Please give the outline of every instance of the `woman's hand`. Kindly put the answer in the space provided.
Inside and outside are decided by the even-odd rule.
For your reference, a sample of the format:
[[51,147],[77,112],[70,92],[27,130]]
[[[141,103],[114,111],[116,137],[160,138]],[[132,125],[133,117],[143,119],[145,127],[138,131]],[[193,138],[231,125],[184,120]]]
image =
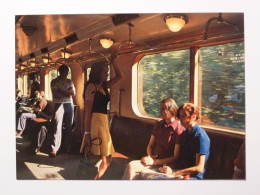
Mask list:
[[142,162],[147,166],[153,165],[154,163],[154,159],[149,155],[145,157],[142,157],[141,162]]
[[173,174],[173,170],[168,166],[164,165],[164,166],[159,168],[159,171],[166,174]]

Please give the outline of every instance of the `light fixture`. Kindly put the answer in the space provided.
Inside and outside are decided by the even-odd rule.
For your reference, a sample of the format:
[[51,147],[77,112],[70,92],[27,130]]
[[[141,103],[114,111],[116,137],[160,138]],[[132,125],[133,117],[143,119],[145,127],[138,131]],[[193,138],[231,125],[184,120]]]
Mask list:
[[35,67],[36,63],[37,62],[33,59],[31,60],[29,61],[31,62],[29,62],[32,67]]
[[27,67],[26,65],[22,64],[20,64],[20,69],[23,70]]
[[184,25],[188,23],[188,18],[186,16],[182,15],[169,15],[164,18],[166,19],[164,19],[168,27],[172,32],[176,32],[180,31],[183,27]]
[[62,59],[63,58],[68,59],[72,54],[72,52],[66,49],[66,47],[64,47],[64,49],[61,50]]
[[100,42],[103,48],[107,48],[106,49],[111,47],[113,45],[114,41],[113,39],[105,37],[101,37],[103,38],[100,38]]
[[43,56],[42,59],[44,64],[48,64],[51,60],[49,53],[48,54],[47,56]]

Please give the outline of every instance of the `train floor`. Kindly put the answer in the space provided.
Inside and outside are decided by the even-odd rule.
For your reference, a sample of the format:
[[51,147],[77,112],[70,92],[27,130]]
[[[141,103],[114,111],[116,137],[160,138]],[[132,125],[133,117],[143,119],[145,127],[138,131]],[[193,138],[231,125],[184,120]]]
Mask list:
[[37,179],[42,180],[72,180],[77,179],[77,174],[80,162],[83,157],[79,154],[72,154],[62,153],[58,154],[55,158],[51,158],[45,153],[40,152],[35,155],[29,153],[29,140],[25,137],[18,136],[16,139],[16,157],[17,179],[20,180],[33,180]]
[[[93,180],[97,172],[97,168],[100,162],[101,162],[99,158],[93,158],[91,161],[86,159],[82,154],[78,153],[71,154],[65,153],[60,153],[54,158],[50,158],[47,153],[41,152],[34,155],[29,152],[29,141],[27,137],[16,136],[16,170],[17,174],[16,176],[17,180]],[[101,179],[104,180],[116,180],[121,179],[124,169],[122,165],[126,166],[129,161],[128,159],[122,159],[112,155],[113,160],[106,172]]]

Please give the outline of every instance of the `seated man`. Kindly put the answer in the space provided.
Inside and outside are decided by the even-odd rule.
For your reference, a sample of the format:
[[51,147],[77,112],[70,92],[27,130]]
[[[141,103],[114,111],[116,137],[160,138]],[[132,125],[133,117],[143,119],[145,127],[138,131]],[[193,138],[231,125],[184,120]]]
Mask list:
[[34,112],[23,113],[19,116],[18,121],[16,133],[16,136],[21,136],[24,131],[26,127],[27,118],[28,119],[36,118],[40,111],[43,111],[40,113],[45,113],[47,108],[47,101],[45,97],[44,93],[42,90],[41,92],[37,91],[37,103],[34,105],[33,106],[32,111]]
[[210,140],[207,134],[197,123],[200,116],[199,108],[191,103],[185,103],[178,109],[177,116],[180,120],[182,126],[186,128],[183,133],[183,141],[181,144],[181,157],[179,162],[175,162],[170,165],[172,166],[164,166],[160,168],[160,171],[169,175],[178,175],[182,176],[186,179],[202,179],[205,171],[205,166],[209,157],[210,151]]
[[30,151],[33,153],[31,154],[35,154],[39,152],[41,147],[42,146],[47,134],[49,128],[50,130],[51,126],[51,122],[52,116],[47,115],[41,112],[40,112],[37,117],[38,118],[34,118],[30,119],[34,122],[31,125],[29,136],[31,142],[30,145]]
[[145,173],[155,173],[159,171],[159,165],[166,164],[170,162],[174,162],[179,156],[181,135],[184,129],[180,124],[176,118],[178,106],[173,99],[168,98],[161,101],[160,106],[160,113],[163,119],[159,121],[157,121],[152,132],[149,143],[147,147],[147,155],[140,160],[131,161],[126,168],[122,179],[126,180],[139,179]]

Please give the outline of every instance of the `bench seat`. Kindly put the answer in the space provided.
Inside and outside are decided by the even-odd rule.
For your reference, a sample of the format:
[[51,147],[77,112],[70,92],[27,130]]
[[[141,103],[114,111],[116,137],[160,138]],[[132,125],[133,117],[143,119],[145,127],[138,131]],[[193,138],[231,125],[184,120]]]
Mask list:
[[[128,163],[132,160],[138,160],[142,157],[146,155],[146,149],[149,142],[153,127],[153,123],[145,122],[140,120],[124,117],[118,116],[114,116],[111,123],[110,131],[114,147],[116,152],[112,155],[113,159],[111,164],[101,179],[104,180],[121,180],[125,169]],[[223,133],[224,132],[209,130],[204,128],[206,131],[211,141],[210,156],[207,165],[206,171],[204,175],[204,179],[215,179],[232,179],[234,164],[234,159],[236,158],[239,149],[244,139],[244,136],[237,136],[233,134]],[[93,179],[95,175],[89,176],[87,173],[81,178],[86,179]],[[85,163],[81,166],[87,166]]]

